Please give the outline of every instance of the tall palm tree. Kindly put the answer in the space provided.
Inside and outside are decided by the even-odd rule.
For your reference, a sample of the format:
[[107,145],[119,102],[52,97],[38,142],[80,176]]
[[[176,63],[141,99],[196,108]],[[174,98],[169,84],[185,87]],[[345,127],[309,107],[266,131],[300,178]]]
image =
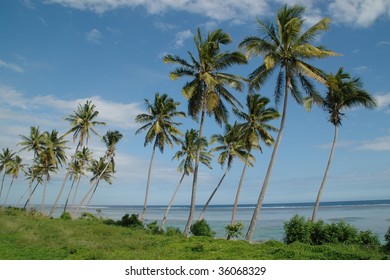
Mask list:
[[175,101],[166,94],[155,93],[154,103],[150,103],[148,99],[145,100],[148,112],[136,115],[135,122],[145,124],[135,132],[137,134],[143,131],[147,130],[145,138],[144,146],[148,145],[149,143],[154,142],[151,158],[149,165],[147,182],[143,210],[141,216],[141,220],[144,220],[147,206],[147,202],[149,193],[150,181],[152,166],[156,148],[159,148],[160,152],[163,153],[165,144],[172,148],[174,142],[179,143],[178,137],[182,135],[182,133],[177,127],[182,123],[175,122],[173,119],[177,117],[185,117],[185,113],[181,111],[176,111],[180,103]]
[[[26,209],[28,206],[32,196],[34,193],[39,184],[43,184],[43,171],[39,164],[35,161],[32,165],[27,168],[27,171],[25,171],[26,180],[28,180],[29,184],[28,188],[29,194],[28,198],[25,203],[23,209]],[[37,181],[36,186],[35,184],[34,189],[32,186],[35,180]]]
[[73,132],[73,143],[78,139],[77,146],[68,166],[66,174],[62,185],[52,208],[49,215],[50,216],[52,215],[62,194],[71,171],[71,166],[77,154],[78,150],[84,146],[84,142],[87,146],[90,138],[91,132],[96,135],[99,136],[99,135],[95,129],[95,126],[107,124],[104,122],[94,120],[98,117],[99,112],[95,110],[95,106],[91,101],[87,101],[84,105],[79,104],[76,110],[73,115],[69,115],[65,120],[69,121],[72,127],[64,134],[67,135]]
[[247,95],[246,102],[246,106],[247,112],[242,111],[235,109],[233,109],[234,114],[241,120],[245,122],[240,125],[243,135],[243,139],[247,150],[247,154],[242,172],[238,186],[232,213],[231,224],[235,224],[235,218],[242,186],[247,166],[248,166],[249,156],[254,148],[261,151],[260,140],[267,146],[269,146],[275,142],[269,131],[278,131],[276,128],[269,124],[269,122],[275,120],[280,117],[280,116],[276,109],[267,107],[270,101],[269,99],[256,93]]
[[25,164],[22,163],[22,158],[18,155],[16,155],[13,159],[10,165],[8,172],[12,177],[12,179],[6,196],[3,205],[4,208],[5,206],[9,196],[10,191],[14,182],[14,180],[18,178],[20,170],[24,171]]
[[54,130],[50,132],[44,132],[44,146],[38,155],[38,163],[44,174],[43,189],[41,208],[42,215],[44,212],[45,198],[46,190],[46,186],[51,177],[50,173],[58,171],[59,167],[63,165],[66,161],[66,156],[65,149],[67,149],[66,144],[69,141],[65,141],[64,136],[58,136],[58,131]]
[[15,154],[13,151],[8,148],[3,148],[2,151],[2,153],[0,153],[0,173],[3,172],[2,180],[1,184],[0,193],[0,198],[2,193],[4,182],[5,176],[10,173],[9,172],[13,162]]
[[[89,167],[92,160],[92,153],[89,149],[88,147],[83,147],[82,150],[77,152],[76,155],[73,166],[74,166],[73,176],[77,181],[76,188],[73,195],[71,206],[71,211],[73,210],[75,199],[77,195],[81,179],[81,177],[86,175],[86,171]],[[67,202],[69,199],[69,197],[72,190],[70,190],[68,194]],[[64,212],[66,212],[67,203],[65,203]]]
[[280,126],[278,134],[271,157],[270,161],[248,231],[245,238],[249,240],[253,234],[266,191],[268,186],[277,152],[283,135],[286,116],[289,92],[298,103],[302,103],[303,99],[299,84],[304,90],[314,101],[318,102],[320,97],[310,79],[313,79],[321,83],[325,84],[324,74],[317,68],[307,63],[306,61],[317,58],[324,58],[337,55],[335,52],[328,50],[321,46],[315,46],[311,43],[320,32],[327,30],[330,22],[329,18],[325,18],[302,32],[304,22],[303,15],[305,8],[299,5],[295,5],[291,7],[285,6],[278,11],[275,23],[258,20],[258,23],[262,37],[253,36],[247,37],[240,43],[239,47],[246,50],[249,55],[260,55],[264,56],[264,62],[250,74],[250,90],[257,89],[278,69],[275,92],[276,103],[279,103],[283,99],[283,107]]
[[93,161],[91,165],[90,169],[94,174],[90,181],[91,184],[89,189],[80,202],[77,208],[74,213],[74,216],[77,216],[79,210],[92,191],[93,191],[85,207],[88,206],[98,186],[101,179],[105,180],[110,184],[112,183],[111,179],[112,175],[115,171],[115,165],[114,161],[116,146],[123,136],[119,131],[107,131],[102,140],[106,145],[107,149],[105,155],[101,157],[99,161]]
[[[184,178],[194,171],[194,164],[199,140],[198,133],[195,129],[191,129],[186,131],[184,139],[180,141],[181,145],[181,149],[176,153],[172,159],[179,159],[183,158],[179,164],[178,171],[182,173],[181,178],[168,205],[161,224],[160,228],[163,228],[167,218],[168,214],[178,192]],[[204,136],[201,140],[201,147],[200,162],[207,166],[207,167],[211,169],[212,154],[206,150],[208,146],[208,142]]]
[[214,196],[220,187],[223,181],[227,174],[231,169],[233,161],[237,157],[243,161],[248,158],[248,163],[246,164],[252,165],[255,159],[252,155],[248,154],[243,139],[239,124],[235,123],[234,125],[226,124],[224,134],[216,134],[212,135],[211,140],[211,144],[216,142],[220,145],[210,150],[213,152],[221,152],[218,158],[218,162],[222,168],[226,164],[225,172],[223,174],[217,185],[214,189],[211,194],[200,213],[198,220],[202,220],[205,212]]
[[313,210],[312,219],[313,223],[315,221],[320,202],[321,195],[328,175],[328,173],[333,157],[338,135],[338,129],[341,124],[342,119],[345,114],[345,110],[355,107],[360,106],[367,108],[374,108],[376,105],[374,98],[366,91],[362,88],[362,83],[359,78],[352,78],[349,74],[344,72],[341,66],[336,74],[337,75],[330,74],[326,76],[327,84],[327,92],[323,102],[323,107],[329,114],[328,121],[334,125],[334,136],[329,158],[321,184],[317,196],[315,206]]
[[[188,77],[192,79],[183,86],[182,92],[188,101],[188,111],[189,115],[199,122],[199,137],[202,138],[205,118],[206,113],[208,116],[214,115],[216,121],[220,124],[227,122],[227,110],[223,102],[224,99],[235,108],[239,103],[232,93],[229,92],[228,87],[241,91],[243,87],[242,77],[228,73],[222,72],[233,65],[240,64],[246,64],[247,60],[245,55],[238,51],[231,52],[227,51],[221,51],[221,45],[226,45],[232,42],[231,37],[226,33],[220,29],[214,30],[209,32],[205,39],[202,34],[199,28],[197,33],[194,37],[194,41],[197,53],[197,58],[189,51],[190,62],[178,56],[168,55],[163,58],[164,63],[171,63],[180,65],[170,73],[171,79],[175,80],[182,77]],[[193,177],[190,212],[184,232],[184,236],[188,235],[195,211],[196,197],[198,177],[198,172],[201,148],[199,142],[195,162],[195,167]]]

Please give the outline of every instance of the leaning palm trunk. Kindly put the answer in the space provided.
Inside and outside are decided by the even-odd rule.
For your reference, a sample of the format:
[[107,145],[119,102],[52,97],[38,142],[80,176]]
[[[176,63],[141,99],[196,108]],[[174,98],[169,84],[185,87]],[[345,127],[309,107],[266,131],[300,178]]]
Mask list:
[[185,171],[184,171],[180,180],[170,201],[165,212],[160,228],[163,229],[165,223],[167,219],[168,214],[176,196],[184,178],[186,174]]
[[199,221],[203,219],[204,213],[208,207],[212,199],[217,191],[221,185],[223,181],[229,170],[228,168],[224,173],[220,180],[218,184],[213,191],[206,203],[201,211],[199,216],[198,219]]
[[75,201],[78,191],[81,179],[81,176],[79,176],[75,191],[72,199],[71,209],[70,212],[72,212],[74,208]]
[[70,174],[70,171],[69,168],[66,174],[62,185],[59,193],[58,194],[53,206],[49,214],[49,216],[53,216],[52,215],[57,206],[59,200],[61,196],[66,185],[67,180]]
[[14,182],[15,178],[13,177],[10,184],[8,191],[3,204],[3,207],[5,207],[7,201],[9,196],[10,191]]
[[48,179],[47,176],[48,178],[48,174],[45,178],[43,186],[43,192],[42,196],[41,209],[41,213],[44,214],[45,197],[46,191],[46,187]]
[[31,186],[29,186],[22,195],[19,199],[15,206],[18,206],[27,193],[28,191],[29,193],[30,187]]
[[328,171],[329,171],[332,159],[333,159],[334,151],[336,145],[338,133],[338,126],[336,125],[335,124],[334,137],[330,154],[326,169],[322,180],[321,186],[320,186],[316,201],[315,206],[313,210],[312,218],[312,222],[315,222],[317,213],[319,206],[322,193],[324,187],[328,176]]
[[63,213],[67,212],[66,211],[69,199],[74,186],[75,180],[75,178],[73,178],[71,186],[69,191],[68,194],[64,207]]
[[6,173],[4,170],[4,173],[2,177],[2,181],[0,191],[0,198],[2,193],[3,187],[3,186],[5,178]]
[[102,171],[97,179],[91,185],[89,189],[80,202],[77,208],[73,214],[73,217],[76,217],[81,207],[85,201],[88,197],[92,190],[94,190],[98,184],[103,174],[104,174],[108,167],[110,163],[110,161],[109,160],[105,167]]
[[[260,210],[262,206],[271,175],[273,166],[282,137],[284,129],[286,115],[288,99],[288,80],[286,76],[286,81],[285,90],[283,110],[280,127],[278,134],[271,157],[265,178],[258,199],[248,230],[245,237],[246,240],[250,240],[254,232],[259,214],[260,214]],[[287,68],[286,71],[287,74]]]
[[25,210],[29,205],[30,201],[32,197],[32,196],[37,188],[39,184],[39,182],[37,182],[37,183],[32,190],[32,185],[30,185],[30,192],[29,196],[24,205],[23,209]]
[[249,148],[246,158],[243,169],[240,179],[239,184],[237,190],[235,201],[233,208],[231,221],[231,225],[233,225],[235,222],[236,213],[241,190],[247,166],[249,161],[250,150]]
[[147,202],[149,194],[150,181],[152,165],[154,159],[155,151],[157,143],[156,141],[155,144],[154,143],[151,159],[149,165],[148,176],[146,190],[143,209],[141,216],[141,221],[144,221],[145,215],[146,214]]
[[100,181],[100,179],[96,184],[95,188],[93,190],[92,194],[91,194],[89,199],[85,206],[85,208],[88,208],[89,205],[92,199],[92,198],[94,195],[99,185]]
[[[191,202],[189,216],[184,230],[183,235],[186,236],[189,234],[193,219],[195,214],[196,196],[197,188],[198,174],[200,158],[201,148],[201,141],[198,141],[198,145],[196,154],[195,163],[195,167],[194,169],[193,180],[191,198]],[[203,135],[203,130],[205,114],[205,110],[203,109],[202,109],[201,117],[199,133],[199,139],[202,139]],[[202,108],[204,107],[204,102],[203,100]]]

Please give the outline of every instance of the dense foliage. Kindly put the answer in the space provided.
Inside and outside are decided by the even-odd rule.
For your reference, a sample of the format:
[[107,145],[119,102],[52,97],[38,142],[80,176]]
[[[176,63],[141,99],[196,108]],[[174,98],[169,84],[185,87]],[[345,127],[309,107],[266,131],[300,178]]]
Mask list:
[[379,247],[380,243],[378,237],[370,231],[359,231],[354,227],[342,221],[337,223],[326,224],[321,219],[317,222],[313,222],[301,216],[295,215],[291,220],[284,225],[285,233],[284,240],[286,244],[290,244],[294,242],[299,242],[313,245],[332,244],[349,244],[375,247]]

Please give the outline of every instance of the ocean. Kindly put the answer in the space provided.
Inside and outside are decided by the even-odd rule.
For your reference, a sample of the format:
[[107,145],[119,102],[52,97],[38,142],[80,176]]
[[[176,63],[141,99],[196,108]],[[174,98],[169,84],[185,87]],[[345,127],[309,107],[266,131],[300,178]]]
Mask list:
[[[317,218],[329,223],[343,221],[348,223],[360,230],[370,230],[377,235],[382,242],[386,233],[390,225],[390,200],[369,200],[367,201],[349,201],[327,202],[321,203]],[[264,241],[272,239],[282,241],[284,232],[283,227],[285,222],[289,221],[295,214],[310,218],[313,210],[313,203],[275,203],[273,204],[264,204],[260,214],[255,233],[252,238],[254,240]],[[204,214],[204,218],[216,233],[216,237],[225,237],[225,226],[230,223],[232,209],[232,205],[211,205]],[[80,211],[86,211],[98,216],[115,220],[119,220],[126,214],[141,214],[143,206],[109,205],[94,205]],[[171,226],[184,229],[189,213],[189,206],[172,206],[165,226]],[[236,221],[241,221],[245,224],[244,235],[251,219],[255,205],[239,205],[237,212]],[[148,206],[145,223],[156,222],[160,223],[164,215],[167,206]],[[196,207],[195,219],[197,219],[202,206]],[[59,215],[61,206],[58,207],[56,215]]]

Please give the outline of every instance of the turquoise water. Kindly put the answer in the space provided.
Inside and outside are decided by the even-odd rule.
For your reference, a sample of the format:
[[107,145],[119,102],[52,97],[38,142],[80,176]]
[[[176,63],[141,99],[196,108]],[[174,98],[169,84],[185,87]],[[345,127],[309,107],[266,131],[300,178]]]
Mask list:
[[[317,217],[329,223],[333,222],[344,221],[354,226],[360,230],[372,230],[382,241],[384,236],[390,225],[390,200],[377,200],[373,201],[326,202],[321,204]],[[313,207],[312,203],[290,203],[286,204],[265,204],[261,211],[255,232],[252,239],[255,240],[283,240],[283,225],[296,214],[310,218],[312,213]],[[204,218],[215,232],[217,237],[225,237],[224,227],[230,223],[232,210],[232,206],[226,205],[215,205],[210,207],[205,213]],[[131,214],[135,213],[139,214],[143,211],[141,206],[107,205],[96,205],[88,208],[87,211],[95,215],[116,220],[120,220],[126,213]],[[184,229],[186,222],[188,218],[189,210],[188,206],[172,206],[167,220],[166,225]],[[242,221],[246,226],[244,232],[245,233],[250,222],[254,209],[254,205],[240,205],[237,211],[236,221]],[[146,215],[146,223],[156,221],[161,222],[166,209],[166,206],[149,206]],[[202,207],[198,207],[194,218],[197,219],[201,208]]]

